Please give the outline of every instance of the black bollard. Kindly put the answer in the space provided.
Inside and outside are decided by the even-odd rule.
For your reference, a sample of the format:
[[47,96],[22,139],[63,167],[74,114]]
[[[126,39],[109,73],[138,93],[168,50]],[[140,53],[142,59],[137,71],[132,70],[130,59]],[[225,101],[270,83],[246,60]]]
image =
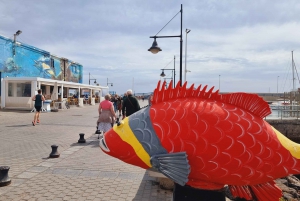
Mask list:
[[205,190],[193,188],[189,186],[180,186],[180,185],[175,183],[175,187],[173,193],[173,201],[226,201],[225,193],[223,191]]
[[6,166],[0,166],[0,187],[9,185],[11,182],[11,181],[8,175],[8,170],[9,172],[10,167]]
[[49,156],[51,158],[58,158],[60,155],[57,150],[58,146],[56,145],[51,145],[52,151]]
[[80,140],[79,138],[78,143],[85,143],[87,141],[84,139],[84,135],[86,134],[83,133],[78,134],[80,135]]

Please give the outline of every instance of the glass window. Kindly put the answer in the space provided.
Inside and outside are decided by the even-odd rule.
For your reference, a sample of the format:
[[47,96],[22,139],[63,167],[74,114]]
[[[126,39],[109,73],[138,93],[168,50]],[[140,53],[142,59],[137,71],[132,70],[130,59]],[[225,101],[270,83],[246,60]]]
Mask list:
[[13,96],[13,84],[12,83],[8,83],[8,96],[11,97]]
[[31,84],[23,83],[18,83],[17,86],[17,97],[30,97],[31,95]]

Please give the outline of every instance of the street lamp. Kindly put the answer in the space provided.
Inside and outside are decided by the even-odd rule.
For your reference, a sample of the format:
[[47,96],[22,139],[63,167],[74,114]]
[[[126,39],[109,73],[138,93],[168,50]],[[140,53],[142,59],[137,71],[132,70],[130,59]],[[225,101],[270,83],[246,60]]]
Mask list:
[[[179,37],[180,39],[180,86],[182,86],[182,14],[183,10],[182,7],[182,3],[181,5],[181,9],[167,24],[154,36],[150,36],[150,38],[154,38],[154,41],[152,45],[148,50],[154,54],[155,54],[162,50],[158,45],[156,41],[156,38],[166,38]],[[157,35],[173,18],[180,12],[181,14],[181,28],[180,35],[172,36],[157,36]]]
[[187,35],[191,30],[190,29],[186,29],[185,33],[186,31],[186,39],[185,54],[185,74],[184,81],[186,81],[186,74],[187,72],[191,72],[192,71],[188,71],[186,67],[187,61]]
[[175,54],[174,56],[174,68],[172,69],[164,69],[166,68],[162,69],[161,68],[162,72],[160,75],[161,77],[165,77],[166,76],[164,72],[164,70],[172,70],[172,75],[173,85],[175,89],[175,74],[176,76],[175,67]]
[[90,80],[94,80],[94,84],[96,84],[96,82],[97,84],[96,79],[91,79],[90,76],[90,72],[89,75],[89,86],[90,84]]
[[113,83],[110,83],[108,81],[108,77],[107,80],[107,87],[108,85],[108,84],[112,84],[110,85],[113,86]]
[[13,56],[15,56],[15,49],[16,37],[22,33],[23,32],[19,30],[14,34],[14,38],[13,51]]
[[[166,79],[170,79],[173,80],[173,77],[169,78],[164,78],[164,81],[166,81]],[[165,84],[166,89],[168,86],[167,81]]]

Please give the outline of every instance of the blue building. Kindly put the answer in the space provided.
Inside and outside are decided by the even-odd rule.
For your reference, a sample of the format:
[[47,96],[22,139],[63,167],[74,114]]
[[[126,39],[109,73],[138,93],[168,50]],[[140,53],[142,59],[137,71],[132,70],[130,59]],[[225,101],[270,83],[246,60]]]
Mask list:
[[0,36],[0,78],[9,77],[39,77],[44,78],[78,83],[82,83],[83,67],[82,65],[65,58],[60,57],[53,55],[49,52],[11,39]]
[[16,36],[22,32],[18,31],[14,36],[14,39],[10,39],[0,35],[0,84],[1,108],[31,108],[32,104],[31,97],[35,94],[38,89],[42,89],[44,95],[49,97],[53,100],[67,100],[69,95],[69,89],[75,89],[81,95],[80,91],[87,90],[92,94],[99,93],[102,89],[108,87],[95,86],[82,84],[83,80],[83,66],[80,64],[65,58],[56,56],[47,51],[22,43],[16,40]]

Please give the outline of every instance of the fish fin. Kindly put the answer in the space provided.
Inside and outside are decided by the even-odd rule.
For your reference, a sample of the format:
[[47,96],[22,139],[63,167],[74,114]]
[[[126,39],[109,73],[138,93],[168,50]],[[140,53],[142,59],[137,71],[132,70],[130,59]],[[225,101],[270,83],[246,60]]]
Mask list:
[[282,190],[276,185],[274,181],[271,181],[263,184],[252,185],[248,186],[235,186],[229,185],[229,188],[233,197],[237,197],[246,199],[247,200],[253,200],[255,196],[256,200],[262,201],[279,200],[282,196]]
[[271,181],[263,184],[253,185],[250,186],[255,195],[257,199],[257,200],[261,201],[278,200],[282,197],[282,190],[276,185],[274,181]]
[[232,93],[230,94],[224,94],[220,95],[220,101],[234,105],[249,111],[253,114],[254,114],[262,118],[266,117],[267,115],[271,114],[271,110],[269,104],[262,98],[255,94],[241,93]]
[[186,81],[182,87],[180,86],[180,82],[178,82],[175,88],[171,88],[172,84],[170,81],[169,88],[165,91],[165,83],[161,86],[159,80],[157,87],[154,91],[152,105],[163,102],[169,100],[181,98],[196,97],[214,100],[219,101],[237,106],[244,109],[261,118],[263,118],[272,113],[269,104],[262,98],[256,94],[245,93],[237,92],[239,93],[219,94],[219,90],[213,92],[214,87],[210,88],[207,92],[207,85],[201,89],[201,85],[195,90],[193,84],[193,89],[186,87]]
[[246,199],[247,200],[253,200],[252,194],[249,186],[236,186],[230,185],[228,186],[231,193],[234,198],[238,198],[237,197]]
[[153,155],[150,160],[151,165],[158,171],[160,172],[180,185],[184,186],[188,181],[188,176],[190,172],[190,165],[189,165],[186,152],[177,152],[179,153],[175,153],[161,154]]

